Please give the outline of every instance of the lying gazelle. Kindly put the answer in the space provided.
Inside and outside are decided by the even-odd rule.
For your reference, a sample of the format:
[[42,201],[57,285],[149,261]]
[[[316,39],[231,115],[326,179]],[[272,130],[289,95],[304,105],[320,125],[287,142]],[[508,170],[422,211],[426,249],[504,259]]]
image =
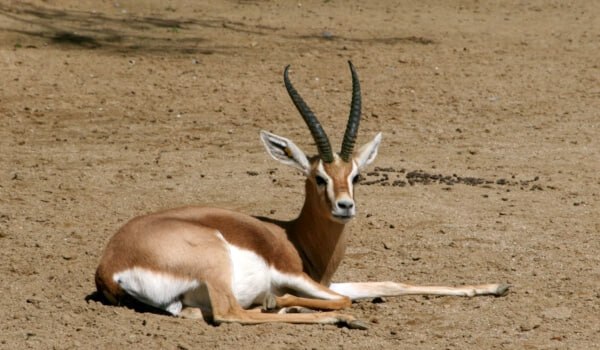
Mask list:
[[[346,246],[345,226],[355,215],[354,188],[361,170],[375,159],[381,139],[381,132],[353,154],[361,113],[361,97],[359,81],[353,65],[349,61],[352,78],[352,98],[350,114],[340,153],[334,153],[322,126],[292,85],[288,76],[288,65],[284,72],[284,82],[289,95],[308,126],[317,146],[319,155],[309,158],[290,140],[262,130],[260,135],[268,153],[279,162],[297,168],[306,175],[304,205],[298,218],[287,222],[255,217],[227,210],[207,207],[186,207],[168,210],[135,218],[122,227],[110,240],[96,272],[96,287],[111,303],[118,304],[127,296],[174,315],[196,318],[211,315],[214,323],[237,322],[244,324],[275,322],[304,323],[336,323],[355,328],[364,328],[364,324],[351,316],[332,311],[348,307],[354,299],[414,294],[454,295],[458,296],[501,295],[507,291],[508,285],[496,284],[456,287],[415,286],[391,282],[331,283],[332,277],[342,260]],[[297,311],[305,308],[331,311],[308,313],[285,313],[291,310]],[[247,308],[261,303],[267,309],[280,309],[279,313]]]

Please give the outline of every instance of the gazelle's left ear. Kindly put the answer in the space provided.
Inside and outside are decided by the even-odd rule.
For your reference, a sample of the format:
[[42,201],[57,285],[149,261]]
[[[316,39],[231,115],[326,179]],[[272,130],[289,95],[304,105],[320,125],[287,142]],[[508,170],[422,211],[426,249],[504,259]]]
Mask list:
[[359,169],[361,169],[365,166],[369,164],[376,158],[378,150],[381,141],[382,135],[380,131],[371,141],[361,147],[354,155],[354,159],[357,163]]
[[308,175],[310,171],[310,164],[304,152],[289,139],[261,130],[260,135],[261,139],[269,155],[276,160],[282,163],[296,168],[302,171],[306,175]]

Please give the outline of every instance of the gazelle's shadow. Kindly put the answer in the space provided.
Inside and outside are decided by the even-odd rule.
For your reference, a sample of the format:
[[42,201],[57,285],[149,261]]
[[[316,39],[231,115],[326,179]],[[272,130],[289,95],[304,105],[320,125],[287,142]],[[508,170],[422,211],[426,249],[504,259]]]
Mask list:
[[172,316],[163,310],[150,306],[139,301],[129,296],[126,296],[116,305],[110,302],[98,291],[94,291],[86,296],[85,299],[86,303],[95,302],[100,303],[106,306],[117,307],[125,307],[140,313],[150,313],[163,315],[168,316]]
[[[94,302],[102,304],[109,307],[125,307],[136,312],[143,314],[149,313],[154,314],[171,317],[175,317],[173,315],[161,309],[143,303],[128,295],[123,296],[117,305],[111,303],[102,293],[95,291],[86,296],[85,299],[86,303]],[[203,320],[208,324],[216,325],[213,318],[212,310],[203,310],[201,312]]]

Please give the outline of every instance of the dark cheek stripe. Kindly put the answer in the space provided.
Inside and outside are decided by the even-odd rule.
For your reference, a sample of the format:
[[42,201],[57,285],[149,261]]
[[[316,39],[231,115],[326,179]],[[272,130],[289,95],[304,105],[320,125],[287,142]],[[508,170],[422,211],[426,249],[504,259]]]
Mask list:
[[325,191],[325,202],[326,202],[328,206],[332,207],[332,202],[330,200],[329,196]]

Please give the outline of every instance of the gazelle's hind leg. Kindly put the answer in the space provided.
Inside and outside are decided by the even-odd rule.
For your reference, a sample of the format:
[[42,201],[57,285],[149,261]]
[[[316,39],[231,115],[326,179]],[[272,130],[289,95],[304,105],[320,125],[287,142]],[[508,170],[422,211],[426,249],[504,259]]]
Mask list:
[[360,283],[334,283],[329,286],[330,289],[353,300],[379,297],[409,295],[430,295],[453,296],[464,296],[471,297],[481,295],[485,295],[502,296],[508,293],[509,285],[505,284],[490,284],[462,286],[458,287],[434,286],[418,286],[400,283],[390,282],[364,282]]

